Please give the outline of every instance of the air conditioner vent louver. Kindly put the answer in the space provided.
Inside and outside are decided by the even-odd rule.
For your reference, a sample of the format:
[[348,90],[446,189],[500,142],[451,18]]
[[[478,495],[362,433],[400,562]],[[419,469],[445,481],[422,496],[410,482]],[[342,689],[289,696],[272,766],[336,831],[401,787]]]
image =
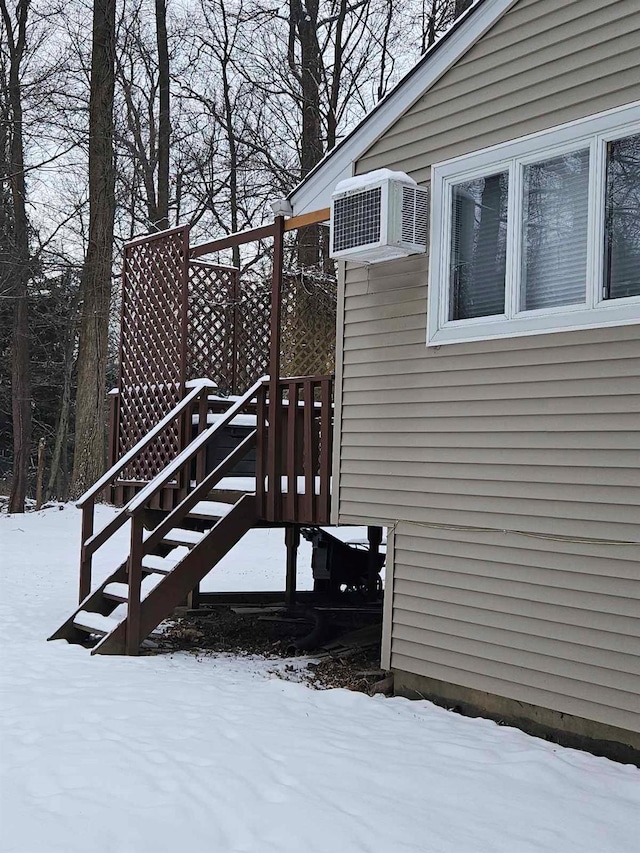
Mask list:
[[428,234],[429,197],[427,189],[419,187],[413,180],[403,173],[382,169],[339,183],[332,196],[331,215],[331,256],[367,263],[386,261],[412,254],[425,252]]
[[428,208],[428,193],[412,187],[402,186],[402,240],[414,244],[426,244],[427,236]]

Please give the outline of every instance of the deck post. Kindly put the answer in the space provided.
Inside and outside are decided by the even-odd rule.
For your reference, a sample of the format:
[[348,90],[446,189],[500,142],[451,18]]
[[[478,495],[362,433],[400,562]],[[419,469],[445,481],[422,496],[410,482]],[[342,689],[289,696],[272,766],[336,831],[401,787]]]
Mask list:
[[281,452],[281,437],[278,433],[278,426],[280,422],[280,412],[279,387],[281,330],[282,290],[282,279],[284,228],[284,216],[276,216],[274,224],[274,239],[271,308],[270,339],[268,419],[269,423],[268,438],[268,461],[267,516],[269,520],[276,520],[276,514],[281,502],[277,497],[281,491],[279,456]]
[[79,604],[89,595],[91,588],[92,562],[92,551],[87,549],[87,542],[93,534],[94,526],[94,515],[95,499],[91,496],[82,507],[81,538],[81,554],[79,584]]
[[142,572],[142,559],[144,551],[142,513],[137,513],[132,516],[131,523],[131,541],[128,568],[128,596],[126,634],[126,655],[137,655],[139,651],[140,639],[141,582]]
[[378,526],[367,526],[367,532],[369,545],[368,568],[368,582],[367,595],[370,600],[376,600],[378,589],[378,557],[380,553],[380,547],[382,540],[382,528]]
[[187,597],[187,608],[190,610],[198,610],[200,607],[200,584],[198,583],[190,592]]
[[296,525],[288,525],[285,529],[286,561],[286,577],[285,600],[285,606],[289,608],[293,607],[295,603],[297,576],[297,566],[298,550],[300,542],[300,528]]

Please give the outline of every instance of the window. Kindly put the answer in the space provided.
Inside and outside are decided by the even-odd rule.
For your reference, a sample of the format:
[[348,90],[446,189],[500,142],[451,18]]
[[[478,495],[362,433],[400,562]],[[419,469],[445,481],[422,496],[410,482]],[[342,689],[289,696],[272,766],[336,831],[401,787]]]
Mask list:
[[428,345],[628,323],[640,323],[640,104],[633,105],[440,164],[432,168],[433,221],[441,226],[433,231],[430,269]]

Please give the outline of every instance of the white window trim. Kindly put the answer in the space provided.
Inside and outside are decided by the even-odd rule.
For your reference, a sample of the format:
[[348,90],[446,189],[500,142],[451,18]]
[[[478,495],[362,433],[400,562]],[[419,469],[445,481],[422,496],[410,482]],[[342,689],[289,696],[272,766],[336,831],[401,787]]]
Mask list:
[[[640,296],[603,300],[603,289],[606,142],[640,133],[640,101],[628,105],[434,165],[431,171],[431,220],[432,224],[427,331],[428,346],[583,329],[640,323]],[[586,303],[527,311],[516,310],[519,297],[522,206],[522,181],[523,165],[579,149],[582,145],[590,148],[589,203],[587,250]],[[448,319],[449,293],[449,265],[451,218],[451,189],[453,184],[505,170],[509,171],[505,312],[501,315],[452,321]]]

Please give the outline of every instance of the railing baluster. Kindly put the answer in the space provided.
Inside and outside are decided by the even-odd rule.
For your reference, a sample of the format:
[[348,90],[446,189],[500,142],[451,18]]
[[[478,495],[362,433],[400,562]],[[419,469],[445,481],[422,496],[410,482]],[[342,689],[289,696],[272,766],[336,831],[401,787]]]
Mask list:
[[[198,422],[197,433],[198,435],[207,428],[208,404],[208,393],[204,388],[198,403],[197,413],[198,415]],[[196,484],[200,483],[206,475],[206,445],[199,452],[196,458],[196,465],[195,478]]]
[[317,406],[316,403],[317,392],[321,393],[322,387],[319,381],[315,380],[312,384],[313,435],[312,450],[312,467],[314,474],[313,505],[313,515],[314,521],[320,519],[320,498],[319,491],[321,475],[320,464],[321,421],[322,407],[322,400],[321,395]]
[[287,520],[296,521],[298,517],[297,506],[297,490],[295,486],[297,479],[297,460],[298,438],[297,434],[298,384],[294,382],[288,382],[288,397],[286,443],[286,468],[285,473],[287,485]]
[[304,447],[304,496],[303,500],[304,516],[311,523],[314,519],[313,511],[315,484],[315,475],[313,446],[314,442],[313,429],[314,403],[313,384],[311,380],[305,379],[303,385],[303,425]]
[[319,486],[319,522],[328,524],[330,520],[332,452],[332,379],[327,377],[321,380],[320,386],[321,390],[320,431],[319,437],[320,443]]
[[270,381],[269,388],[268,413],[267,450],[267,496],[266,519],[272,521],[277,520],[281,502],[278,497],[281,492],[280,472],[281,440],[280,442],[282,401],[281,396],[281,383]]
[[266,501],[265,488],[266,466],[265,467],[267,445],[266,440],[267,423],[266,418],[266,385],[262,385],[257,392],[256,421],[257,427],[256,464],[256,492],[257,510],[259,517],[266,518]]

